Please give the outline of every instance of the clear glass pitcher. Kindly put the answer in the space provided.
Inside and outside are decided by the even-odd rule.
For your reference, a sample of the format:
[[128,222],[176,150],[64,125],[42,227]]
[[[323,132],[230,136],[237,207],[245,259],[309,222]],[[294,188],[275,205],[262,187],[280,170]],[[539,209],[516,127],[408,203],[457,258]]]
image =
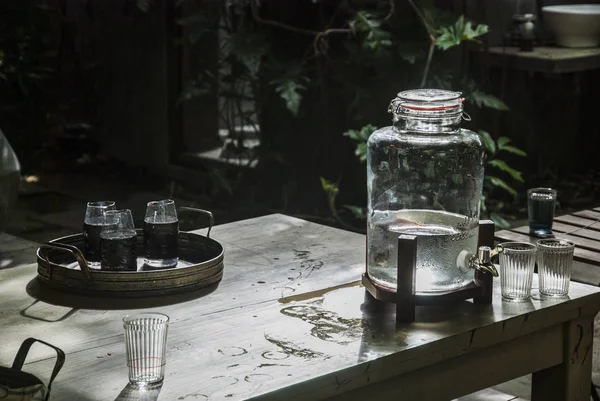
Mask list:
[[391,102],[389,110],[393,115],[394,124],[377,130],[368,138],[367,151],[368,212],[367,223],[367,273],[376,285],[392,289],[397,288],[397,235],[404,234],[417,236],[416,290],[420,292],[452,291],[468,285],[473,279],[473,269],[460,269],[461,254],[477,254],[478,225],[484,173],[484,148],[478,134],[460,127],[463,116],[463,101],[461,93],[435,89],[420,89],[401,92]]

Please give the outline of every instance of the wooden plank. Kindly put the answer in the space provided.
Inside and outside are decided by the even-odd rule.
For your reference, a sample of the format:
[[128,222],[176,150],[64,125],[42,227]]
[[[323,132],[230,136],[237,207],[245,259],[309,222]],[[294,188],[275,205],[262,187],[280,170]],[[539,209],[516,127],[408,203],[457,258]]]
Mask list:
[[491,46],[486,55],[489,59],[488,63],[494,66],[519,70],[549,73],[565,73],[585,71],[600,68],[600,49],[596,48],[590,49],[582,49],[551,47],[537,47],[531,52],[521,52],[518,47]]
[[600,231],[597,231],[575,226],[558,222],[553,222],[553,231],[559,233],[564,234],[566,233],[575,236],[585,238],[592,239],[600,241]]
[[[598,234],[598,240],[591,239],[568,234],[561,233],[555,232],[555,238],[565,239],[573,242],[577,247],[593,251],[600,252],[600,231]],[[530,236],[529,235],[529,226],[524,226],[522,227],[515,228],[510,231]]]
[[[529,242],[535,244],[539,238],[531,237],[531,236],[519,233],[512,231],[504,230],[502,231],[496,232],[495,237],[496,241],[522,241]],[[586,249],[576,247],[574,253],[574,259],[579,261],[595,265],[600,265],[600,252],[596,252]]]
[[[330,292],[318,292],[314,297],[291,303],[264,303],[215,313],[189,319],[185,312],[178,312],[178,308],[162,308],[172,319],[169,331],[167,354],[167,377],[161,391],[161,399],[174,400],[194,394],[204,394],[212,400],[271,399],[318,400],[396,377],[408,374],[418,369],[434,369],[434,365],[454,360],[462,367],[467,356],[473,353],[479,355],[485,366],[508,367],[505,374],[489,374],[479,388],[487,386],[486,380],[500,381],[523,374],[511,364],[498,363],[499,359],[486,352],[508,353],[510,349],[520,354],[514,358],[529,359],[538,365],[557,363],[563,354],[550,333],[563,333],[555,327],[565,320],[575,319],[588,303],[597,308],[600,303],[600,289],[573,283],[570,300],[534,300],[526,304],[507,304],[500,301],[500,288],[494,292],[494,305],[474,305],[470,302],[464,302],[454,308],[421,309],[416,323],[396,329],[393,313],[370,313],[363,305],[364,289],[357,286],[336,289]],[[86,329],[86,335],[100,329],[108,336],[101,341],[90,341],[86,349],[68,353],[66,364],[53,390],[53,401],[77,400],[83,383],[95,401],[113,400],[127,383],[121,316],[132,311],[104,311],[112,317],[102,325],[92,325]],[[53,331],[60,331],[65,338],[61,345],[74,339],[74,333],[61,329],[63,324],[51,326]],[[27,370],[32,371],[46,360],[27,364]],[[511,341],[522,339],[527,352]],[[470,392],[477,388],[465,388],[461,391]],[[78,313],[68,319],[77,319]],[[481,383],[474,377],[473,383]]]
[[589,210],[583,210],[585,211],[581,211],[573,213],[573,215],[597,221],[600,220],[600,212]]
[[596,207],[598,208],[595,208],[592,210],[600,212],[600,207]]
[[5,233],[0,233],[0,255],[8,252],[21,251],[25,250],[29,251],[34,250],[38,247],[38,244],[34,242],[12,235]]
[[[365,387],[327,400],[335,401],[360,401],[370,399],[374,394],[378,394],[377,401],[395,401],[400,399],[415,400],[442,401],[475,388],[480,388],[490,386],[498,381],[502,382],[522,375],[532,370],[537,370],[539,366],[554,366],[561,363],[563,359],[562,343],[563,339],[563,332],[562,327],[558,326],[493,347],[480,350],[472,354],[452,359],[425,369],[414,371],[409,374]],[[507,365],[512,368],[506,370]]]
[[[272,215],[215,227],[213,236],[225,246],[225,278],[216,290],[203,296],[144,305],[126,300],[116,300],[110,306],[94,298],[81,309],[82,299],[68,309],[48,302],[35,302],[31,295],[36,264],[24,265],[0,271],[3,294],[3,306],[0,317],[0,367],[9,365],[22,339],[29,336],[39,337],[66,350],[67,361],[53,389],[53,400],[112,401],[128,387],[121,317],[141,310],[157,310],[171,316],[167,353],[167,374],[159,399],[240,400],[256,397],[278,399],[319,400],[405,375],[420,369],[431,371],[439,364],[448,375],[452,374],[451,360],[465,361],[471,355],[483,365],[503,366],[512,375],[521,374],[512,367],[521,363],[490,364],[491,353],[509,346],[512,342],[549,332],[556,326],[579,317],[582,309],[600,309],[600,289],[572,282],[568,299],[533,299],[527,303],[512,304],[501,302],[500,285],[495,285],[492,305],[475,305],[469,300],[450,307],[417,307],[416,323],[396,328],[393,309],[373,310],[365,301],[365,289],[356,285],[344,286],[359,279],[364,269],[364,236],[280,215]],[[39,349],[33,351],[26,370],[46,378],[52,353]],[[554,345],[523,365],[532,367],[553,363],[560,350]],[[550,340],[536,337],[530,352]],[[505,372],[495,376],[491,374],[482,381],[505,378]]]
[[534,372],[532,378],[532,401],[576,401],[589,400],[591,387],[590,383],[592,368],[592,352],[594,328],[593,316],[585,316],[565,324],[565,355],[565,362],[541,371]]
[[[78,311],[76,317],[61,321],[61,330],[46,332],[45,337],[50,343],[64,344],[65,351],[74,352],[85,348],[91,342],[105,338],[112,333],[103,330],[88,332],[85,327],[102,327],[117,317],[106,310],[126,310],[172,306],[166,309],[189,315],[190,319],[217,311],[255,304],[359,280],[364,270],[365,252],[365,239],[363,235],[320,225],[283,215],[272,215],[214,227],[212,237],[223,244],[225,251],[225,264],[223,280],[214,292],[201,291],[177,296],[138,300],[110,299],[65,294],[44,289],[36,282],[36,263],[30,263],[6,270],[0,270],[0,282],[2,286],[2,308],[0,319],[11,317],[11,322],[0,326],[0,366],[7,364],[24,337],[38,335],[41,322],[33,319],[19,319],[20,314],[36,300],[29,294],[37,295],[49,308],[36,307],[48,313],[48,320],[54,320],[60,313],[65,314],[65,307]],[[35,262],[35,254],[29,251],[26,255],[30,262]],[[64,342],[64,330],[70,333],[71,341]],[[116,327],[111,335],[119,335],[122,327]],[[54,304],[60,310],[51,313]]]
[[591,230],[595,230],[600,231],[600,223],[596,222],[592,218],[592,220],[586,218],[570,215],[559,216],[554,218],[554,222],[561,222],[581,227],[584,227]]

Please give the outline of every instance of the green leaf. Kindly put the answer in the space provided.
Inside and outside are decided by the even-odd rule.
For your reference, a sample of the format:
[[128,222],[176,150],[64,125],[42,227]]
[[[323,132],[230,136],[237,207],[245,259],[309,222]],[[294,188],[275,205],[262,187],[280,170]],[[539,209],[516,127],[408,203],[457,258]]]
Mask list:
[[478,133],[487,151],[492,155],[496,153],[496,144],[494,140],[488,132],[483,130],[479,130]]
[[497,141],[497,145],[498,149],[502,150],[506,144],[507,144],[512,141],[511,140],[510,138],[502,136],[503,137],[499,137]]
[[339,190],[337,184],[330,181],[329,181],[323,177],[320,177],[321,184],[322,188],[326,194],[330,197],[334,197],[338,194]]
[[270,46],[265,36],[261,34],[254,33],[241,30],[229,37],[230,50],[237,60],[245,66],[252,77],[256,77],[260,68],[264,56],[268,53]]
[[492,95],[482,92],[478,90],[474,90],[466,93],[466,97],[467,101],[471,103],[477,105],[478,108],[485,107],[501,111],[505,111],[509,110],[508,106],[504,102],[498,98]]
[[349,210],[354,216],[356,218],[360,220],[365,220],[366,216],[365,209],[361,207],[352,205],[343,205],[343,207]]
[[520,156],[526,156],[527,154],[526,152],[520,149],[510,145],[506,145],[504,146],[503,146],[502,150]]
[[524,181],[521,175],[521,172],[507,165],[504,161],[496,159],[488,160],[488,164],[497,168],[509,174],[514,179],[520,182]]
[[503,217],[499,214],[493,211],[490,215],[490,219],[493,220],[496,225],[497,226],[502,229],[507,229],[511,227],[511,224]]
[[506,183],[506,182],[499,178],[494,176],[486,176],[487,179],[493,186],[501,188],[510,194],[516,199],[518,195],[515,189],[514,189]]
[[363,142],[367,142],[368,138],[377,128],[375,125],[368,124],[357,130],[349,130],[343,133],[343,136],[345,136],[356,141]]
[[369,137],[377,128],[375,125],[368,124],[355,131],[354,129],[346,131],[343,135],[353,140],[358,142],[357,146],[355,150],[355,154],[359,159],[362,162],[366,161],[367,157],[367,147],[366,143]]
[[481,197],[480,207],[481,209],[481,213],[485,214],[486,212],[487,214],[487,210],[486,197],[484,193]]
[[300,105],[302,98],[301,91],[307,88],[298,81],[302,80],[306,81],[308,79],[301,77],[303,78],[285,78],[278,80],[274,81],[275,86],[276,85],[275,89],[277,92],[285,102],[287,108],[294,116],[298,115]]
[[473,28],[473,22],[466,20],[462,14],[453,25],[443,26],[438,29],[435,45],[442,50],[446,50],[459,45],[464,41],[471,41],[476,40],[476,38],[487,33],[488,31],[488,26],[480,24]]
[[381,27],[382,18],[375,14],[365,11],[360,11],[355,14],[353,19],[349,23],[352,34],[358,39],[364,49],[374,53],[379,53],[386,50],[392,46],[392,38],[391,33]]
[[367,158],[367,144],[365,143],[359,143],[356,148],[355,153],[355,154],[359,159],[361,162],[365,162]]

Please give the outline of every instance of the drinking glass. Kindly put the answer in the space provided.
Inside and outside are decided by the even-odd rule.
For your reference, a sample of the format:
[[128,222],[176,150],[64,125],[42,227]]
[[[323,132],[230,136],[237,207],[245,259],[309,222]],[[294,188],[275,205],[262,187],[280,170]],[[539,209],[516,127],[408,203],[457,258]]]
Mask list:
[[84,254],[89,267],[100,268],[101,258],[100,233],[105,223],[104,212],[115,209],[115,201],[98,201],[96,202],[88,202],[85,214],[83,227],[84,245]]
[[144,242],[145,264],[152,267],[161,268],[177,266],[178,260],[177,243],[179,228],[178,219],[174,200],[165,200],[148,202],[144,222]]
[[101,253],[101,270],[122,271],[137,271],[137,255],[136,251],[137,237],[131,212],[128,208],[122,210],[112,210],[105,213],[105,222],[100,233]]
[[523,301],[530,298],[536,255],[536,245],[526,242],[509,242],[500,244],[501,250],[499,255],[500,267],[501,289],[502,298],[508,301]]
[[539,286],[539,290],[542,295],[561,297],[568,294],[575,244],[570,241],[559,239],[543,239],[537,241],[538,249],[538,254],[537,258],[538,264]]
[[557,192],[553,189],[549,188],[533,188],[528,190],[528,211],[530,234],[538,237],[545,238],[552,236],[552,227],[554,215]]
[[162,383],[164,379],[166,358],[166,343],[168,330],[169,318],[167,315],[159,313],[142,313],[131,316],[124,316],[123,323],[125,331],[125,339],[127,363],[129,370],[129,379],[130,383],[143,386],[153,384],[158,384]]

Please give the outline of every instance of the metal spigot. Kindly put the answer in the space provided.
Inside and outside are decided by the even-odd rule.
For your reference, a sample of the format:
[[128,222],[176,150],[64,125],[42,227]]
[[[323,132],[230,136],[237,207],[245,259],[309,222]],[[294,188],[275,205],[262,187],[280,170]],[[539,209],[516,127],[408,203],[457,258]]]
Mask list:
[[487,246],[482,246],[478,248],[478,254],[476,255],[466,250],[460,253],[457,259],[457,267],[465,273],[472,269],[476,269],[480,271],[488,273],[495,277],[499,276],[498,272],[493,262],[493,258],[502,252],[503,248],[499,245],[493,249]]
[[504,249],[500,246],[498,246],[493,249],[488,246],[482,246],[478,248],[478,256],[473,255],[470,260],[470,267],[478,270],[492,274],[495,278],[499,276],[498,272],[495,266],[491,260],[498,255]]

